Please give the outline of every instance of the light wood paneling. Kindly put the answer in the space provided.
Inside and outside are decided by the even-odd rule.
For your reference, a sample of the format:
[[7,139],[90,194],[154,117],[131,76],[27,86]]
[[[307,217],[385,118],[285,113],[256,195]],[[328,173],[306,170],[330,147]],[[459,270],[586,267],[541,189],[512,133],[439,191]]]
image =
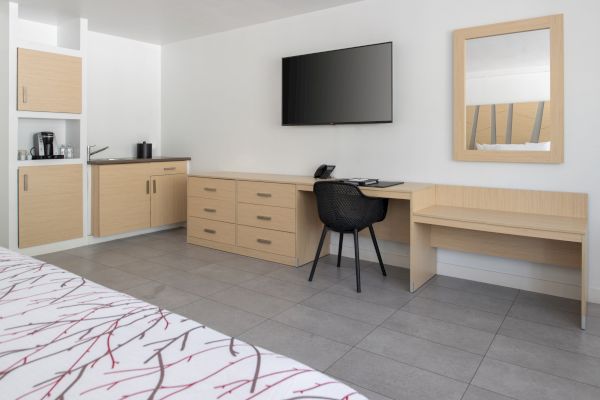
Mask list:
[[296,256],[295,245],[295,234],[291,233],[239,225],[237,227],[237,242],[238,246],[281,255],[292,257]]
[[170,174],[172,175],[151,176],[152,183],[151,194],[151,226],[154,227],[165,225],[178,223],[186,221],[187,178],[185,174]]
[[191,196],[230,201],[235,201],[236,195],[236,182],[233,180],[196,177],[189,177],[188,188],[188,195]]
[[235,201],[211,199],[190,196],[188,199],[188,215],[190,216],[226,222],[232,223],[236,223],[236,210]]
[[188,243],[202,246],[223,251],[242,255],[268,261],[290,266],[294,267],[297,266],[296,257],[290,257],[248,248],[245,248],[234,245],[216,242],[202,239],[191,236],[188,236]]
[[460,251],[507,258],[511,258],[533,262],[575,268],[580,269],[582,260],[581,254],[582,250],[580,243],[571,242],[493,233],[440,226],[432,226],[431,235],[431,243],[432,247],[438,247]]
[[[510,228],[514,231],[505,233],[519,234],[521,230],[524,236],[542,237],[551,239],[574,241],[581,242],[581,236],[585,234],[587,227],[586,219],[538,214],[530,214],[460,207],[440,206],[436,205],[416,212],[415,219],[419,222],[439,220],[434,224],[475,229],[475,225],[481,225],[481,230],[502,233],[498,230]],[[577,240],[572,240],[572,238],[580,238]],[[492,227],[498,227],[497,231]]]
[[153,176],[165,175],[176,174],[187,174],[187,161],[174,161],[172,162],[155,162],[147,163],[148,173]]
[[272,206],[295,208],[295,186],[290,184],[285,184],[258,182],[240,181],[237,185],[238,189],[237,196],[239,202]]
[[82,165],[65,165],[63,166],[26,167],[19,168],[19,247],[24,248],[83,237],[83,190]]
[[238,203],[237,208],[238,224],[282,231],[290,232],[294,233],[296,229],[295,218],[295,210],[290,208],[268,206],[243,203]]
[[[387,214],[385,219],[378,223],[374,224],[374,229],[378,240],[382,240],[393,241],[401,243],[410,243],[410,201],[406,200],[395,200],[393,199],[389,201]],[[368,230],[364,230],[359,234],[370,237],[370,234]]]
[[429,188],[413,193],[410,205],[411,209],[410,232],[410,289],[412,293],[419,288],[430,279],[437,274],[437,252],[435,248],[430,245],[431,227],[430,225],[416,223],[416,220],[414,216],[417,211],[430,207],[435,204],[435,187],[429,187]]
[[[453,155],[455,160],[470,161],[513,162],[526,163],[562,163],[564,158],[564,82],[563,15],[553,15],[544,17],[500,23],[456,30],[453,35],[453,46],[454,50],[453,65]],[[466,68],[466,41],[470,39],[536,30],[541,29],[550,29],[550,110],[548,110],[550,117],[550,127],[551,151],[546,152],[532,151],[487,151],[469,150],[467,145],[466,122],[465,76]]]
[[236,245],[236,225],[229,223],[193,217],[189,217],[187,229],[188,231],[188,236],[194,237],[200,239],[231,245]]
[[129,164],[125,165],[107,165],[98,167],[97,199],[92,206],[99,208],[93,212],[98,212],[98,223],[93,229],[93,235],[98,236],[104,236],[151,227],[150,193],[151,187],[150,178],[146,164]]
[[532,214],[537,214],[587,219],[588,211],[588,195],[584,193],[557,192],[477,187],[442,185],[436,185],[436,205],[501,211]]
[[82,58],[26,49],[18,48],[18,110],[31,111],[77,113],[81,113],[82,107]]
[[[300,190],[296,192],[296,245],[297,265],[300,266],[312,261],[315,257],[323,227],[323,224],[319,218],[317,206],[316,197],[314,193]],[[322,257],[329,254],[330,244],[330,236],[329,233],[326,237],[320,256]]]

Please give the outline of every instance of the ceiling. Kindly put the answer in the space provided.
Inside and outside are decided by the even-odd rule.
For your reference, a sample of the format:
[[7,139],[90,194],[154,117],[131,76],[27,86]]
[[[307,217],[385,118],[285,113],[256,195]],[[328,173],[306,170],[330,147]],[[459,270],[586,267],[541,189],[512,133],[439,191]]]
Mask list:
[[158,44],[164,44],[292,16],[356,2],[361,0],[15,0],[20,4],[19,17],[26,19],[56,25],[60,20],[76,17],[88,17],[90,30]]

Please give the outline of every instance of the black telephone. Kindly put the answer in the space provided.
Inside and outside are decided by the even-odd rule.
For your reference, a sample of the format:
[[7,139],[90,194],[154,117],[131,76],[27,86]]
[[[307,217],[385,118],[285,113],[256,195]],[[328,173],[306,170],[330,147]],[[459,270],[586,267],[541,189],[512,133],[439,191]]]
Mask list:
[[335,168],[335,165],[331,165],[321,164],[316,170],[314,174],[314,178],[322,179],[326,179],[330,178],[332,173]]

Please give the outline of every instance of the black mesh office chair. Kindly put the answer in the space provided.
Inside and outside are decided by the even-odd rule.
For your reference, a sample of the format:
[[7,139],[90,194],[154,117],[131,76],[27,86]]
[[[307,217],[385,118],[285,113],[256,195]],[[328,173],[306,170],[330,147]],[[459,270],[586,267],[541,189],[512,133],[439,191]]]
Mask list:
[[337,267],[340,267],[343,238],[344,233],[352,233],[354,238],[357,293],[361,292],[360,269],[358,238],[358,232],[368,227],[371,235],[383,276],[387,276],[386,273],[372,224],[382,221],[386,216],[388,204],[388,199],[372,198],[364,195],[355,185],[338,181],[323,181],[314,184],[314,191],[316,195],[319,215],[324,227],[310,274],[309,281],[312,281],[326,235],[329,230],[338,232],[340,236],[337,263]]

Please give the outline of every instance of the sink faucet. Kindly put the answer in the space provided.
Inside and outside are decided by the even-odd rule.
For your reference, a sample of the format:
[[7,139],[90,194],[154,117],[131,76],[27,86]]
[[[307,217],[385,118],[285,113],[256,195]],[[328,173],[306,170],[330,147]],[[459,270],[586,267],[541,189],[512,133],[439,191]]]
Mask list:
[[91,156],[101,152],[109,148],[109,146],[104,147],[100,149],[92,151],[92,148],[97,146],[95,145],[90,145],[92,146],[87,146],[87,159],[88,163],[91,159]]

